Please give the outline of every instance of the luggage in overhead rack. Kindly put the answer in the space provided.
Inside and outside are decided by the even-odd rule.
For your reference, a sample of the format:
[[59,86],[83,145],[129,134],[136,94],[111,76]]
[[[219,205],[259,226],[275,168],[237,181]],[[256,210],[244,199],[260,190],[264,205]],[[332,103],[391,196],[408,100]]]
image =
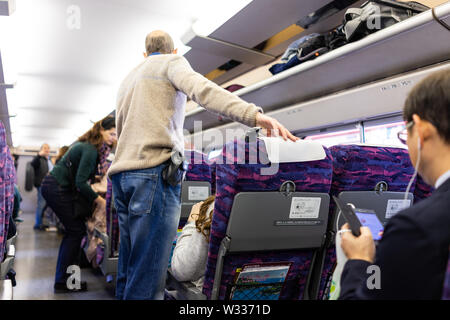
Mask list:
[[359,8],[350,8],[346,11],[344,21],[344,31],[348,42],[351,42],[359,40],[379,30],[383,29],[430,9],[429,7],[413,1],[407,2],[403,2],[388,0],[375,0],[366,2]]

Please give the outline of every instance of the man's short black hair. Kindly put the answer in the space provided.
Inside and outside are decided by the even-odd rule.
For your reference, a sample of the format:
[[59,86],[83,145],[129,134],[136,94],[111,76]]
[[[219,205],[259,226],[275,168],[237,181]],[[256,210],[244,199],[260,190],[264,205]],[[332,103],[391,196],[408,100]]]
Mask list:
[[417,114],[422,119],[428,121],[435,126],[440,136],[450,145],[450,69],[446,69],[434,73],[424,79],[413,88],[406,100],[403,113],[404,120],[408,122],[412,121],[413,114]]

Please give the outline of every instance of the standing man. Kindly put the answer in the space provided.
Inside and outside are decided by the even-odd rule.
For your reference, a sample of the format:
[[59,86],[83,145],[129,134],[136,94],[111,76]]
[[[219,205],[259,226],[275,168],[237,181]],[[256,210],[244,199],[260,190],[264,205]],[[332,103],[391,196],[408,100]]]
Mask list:
[[166,272],[168,267],[170,250],[176,231],[180,214],[180,195],[181,185],[171,186],[162,177],[162,172],[168,164],[174,149],[183,152],[183,128],[187,96],[202,106],[211,111],[252,127],[258,126],[281,135],[284,139],[297,140],[289,131],[276,120],[261,113],[261,109],[243,100],[200,75],[193,70],[185,58],[177,55],[171,37],[163,31],[153,31],[146,38],[146,59],[137,66],[124,80],[119,90],[116,113],[118,142],[115,158],[109,171],[112,181],[116,208],[119,216],[120,242],[116,295],[117,299],[163,299]]
[[46,202],[41,193],[41,183],[43,179],[47,174],[53,167],[52,163],[49,159],[50,150],[50,146],[48,144],[44,143],[41,147],[38,155],[33,158],[31,164],[34,169],[35,176],[34,177],[34,185],[37,190],[37,204],[35,216],[35,221],[34,230],[44,230],[48,227],[43,224],[43,211],[46,206]]

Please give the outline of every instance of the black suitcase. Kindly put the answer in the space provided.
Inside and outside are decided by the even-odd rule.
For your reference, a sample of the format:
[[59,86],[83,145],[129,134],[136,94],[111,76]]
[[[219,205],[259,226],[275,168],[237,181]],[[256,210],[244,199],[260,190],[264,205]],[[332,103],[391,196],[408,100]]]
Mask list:
[[386,28],[396,23],[407,19],[417,14],[421,13],[431,8],[413,1],[407,2],[401,2],[390,0],[372,0],[366,2],[359,7],[361,8],[351,8],[346,11],[344,21],[344,31],[348,42],[351,42],[359,40],[370,34],[382,29]]
[[32,167],[31,162],[28,162],[26,165],[25,185],[25,190],[28,191],[32,191],[32,190],[34,186],[34,180],[35,174],[33,166]]

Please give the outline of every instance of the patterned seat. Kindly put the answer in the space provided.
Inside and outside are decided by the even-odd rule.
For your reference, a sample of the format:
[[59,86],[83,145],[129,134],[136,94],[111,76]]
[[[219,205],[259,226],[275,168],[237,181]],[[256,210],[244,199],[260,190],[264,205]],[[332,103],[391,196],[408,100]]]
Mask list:
[[[407,149],[391,147],[379,147],[359,145],[337,145],[329,148],[333,157],[333,179],[331,191],[331,195],[337,196],[341,191],[374,191],[377,184],[383,181],[387,183],[388,191],[399,192],[405,192],[409,182],[414,172]],[[319,298],[326,298],[328,295],[328,287],[336,260],[334,244],[330,244],[330,248],[327,250],[322,276],[319,293]],[[329,223],[335,221],[334,216],[335,206],[333,201],[330,202],[330,216],[334,218],[329,220]],[[334,227],[334,223],[329,225],[329,230]],[[414,192],[414,183],[410,191]]]
[[6,213],[6,219],[5,221],[6,227],[5,229],[7,233],[9,226],[10,218],[12,215],[14,207],[14,186],[16,178],[16,172],[13,158],[11,154],[8,146],[7,145],[4,151],[6,154],[6,158],[5,169],[6,167],[5,176],[5,195],[6,207],[5,205]]
[[[185,181],[194,181],[209,182],[212,188],[211,167],[207,161],[207,155],[204,154],[197,151],[191,150],[185,150],[185,157],[189,164],[188,169],[186,173]],[[184,226],[186,222],[186,218],[180,218],[179,229],[180,229]]]
[[208,161],[210,169],[211,175],[211,194],[214,195],[216,191],[216,159],[213,159]]
[[204,181],[211,182],[211,169],[207,161],[207,156],[204,154],[197,151],[189,150],[185,150],[185,156],[189,164],[188,169],[186,173],[186,181]]
[[434,190],[434,188],[426,183],[419,174],[417,178],[414,191],[414,203],[417,203],[422,200],[425,199],[430,196]]
[[14,202],[14,186],[16,174],[13,159],[8,146],[6,143],[6,132],[3,124],[0,120],[0,261],[3,261],[5,255],[10,216],[12,215]]
[[[271,175],[261,175],[261,169],[269,167],[265,145],[261,140],[249,143],[239,140],[226,145],[216,164],[217,185],[216,190],[216,198],[211,229],[211,234],[203,292],[210,300],[212,291],[219,249],[222,240],[225,236],[229,218],[235,196],[240,192],[255,191],[277,191],[284,182],[290,180],[295,182],[297,192],[312,192],[329,193],[331,185],[332,169],[332,156],[326,148],[326,158],[323,160],[298,163],[280,163],[278,173]],[[288,250],[284,251],[271,251],[231,254],[225,256],[218,300],[225,299],[227,288],[232,282],[237,268],[249,263],[292,262],[292,266],[287,276],[284,290],[281,294],[279,299],[302,299],[308,274],[310,270],[312,257],[314,250]],[[258,161],[251,156],[258,154]],[[245,153],[245,162],[241,157]]]
[[6,134],[5,129],[2,122],[0,120],[0,262],[2,262],[4,258],[5,253],[7,236],[6,213],[7,209],[6,208],[7,201],[6,200],[6,184],[5,180],[6,172],[6,161],[7,155],[5,151],[6,145]]
[[447,270],[444,282],[443,292],[442,299],[445,300],[450,300],[450,253],[449,256],[447,267]]

